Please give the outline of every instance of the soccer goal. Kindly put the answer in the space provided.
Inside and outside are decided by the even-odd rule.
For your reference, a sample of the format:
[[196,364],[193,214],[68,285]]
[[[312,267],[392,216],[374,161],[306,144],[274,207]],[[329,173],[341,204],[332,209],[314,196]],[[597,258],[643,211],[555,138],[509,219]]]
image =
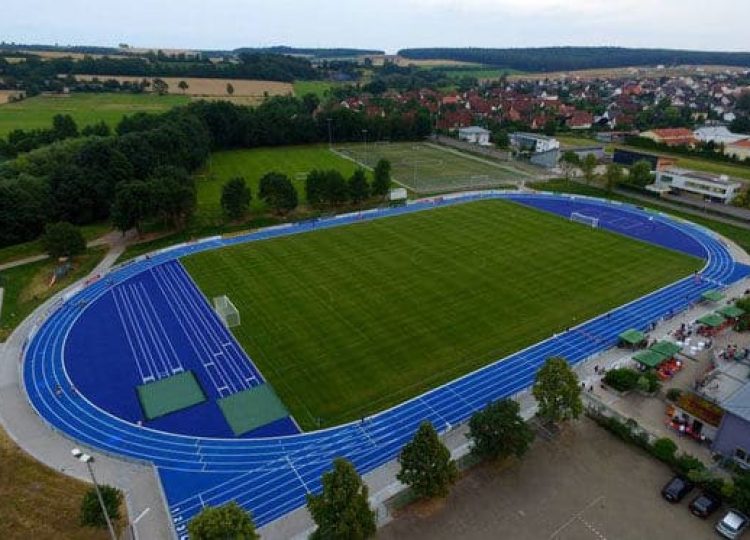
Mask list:
[[584,224],[594,228],[598,227],[599,222],[599,218],[593,216],[589,216],[581,213],[575,212],[570,213],[570,221],[572,221]]
[[226,295],[213,298],[214,309],[222,321],[229,329],[240,325],[240,313],[236,307]]

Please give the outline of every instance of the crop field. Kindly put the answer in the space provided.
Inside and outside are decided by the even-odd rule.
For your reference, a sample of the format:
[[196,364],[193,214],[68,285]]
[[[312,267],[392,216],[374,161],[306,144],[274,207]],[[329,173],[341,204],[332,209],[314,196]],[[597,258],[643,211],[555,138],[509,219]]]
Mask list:
[[533,178],[533,174],[510,162],[500,162],[474,156],[451,149],[426,143],[377,143],[345,145],[336,148],[337,153],[373,168],[379,159],[387,159],[391,162],[393,180],[417,193],[434,193],[468,189],[477,189],[515,185],[519,181],[527,180]]
[[332,425],[369,415],[487,364],[560,331],[656,289],[698,269],[703,261],[597,229],[593,229],[507,201],[482,201],[205,252],[184,258],[183,263],[207,298],[227,294],[240,311],[243,323],[232,331],[304,429]]
[[244,177],[250,186],[254,198],[251,204],[251,210],[262,210],[263,204],[257,197],[260,178],[270,171],[285,173],[292,181],[297,189],[300,201],[304,202],[304,183],[307,173],[314,169],[335,169],[341,172],[345,177],[349,177],[358,166],[351,161],[343,158],[330,151],[326,145],[308,145],[234,150],[218,152],[212,155],[208,165],[198,176],[198,216],[204,223],[215,223],[221,221],[220,199],[222,186],[228,179],[238,176]]
[[53,117],[58,114],[70,114],[80,127],[102,121],[113,127],[126,115],[138,112],[161,112],[188,102],[189,98],[177,95],[159,96],[148,94],[106,93],[86,94],[78,93],[66,95],[45,95],[28,98],[19,102],[0,104],[0,137],[4,137],[13,129],[34,129],[51,127]]
[[[293,86],[289,83],[275,81],[255,80],[225,79],[185,77],[162,77],[161,79],[169,85],[169,94],[199,97],[216,97],[231,96],[227,91],[227,84],[231,84],[234,90],[231,97],[249,97],[261,99],[265,96],[286,95],[293,95]],[[144,78],[142,77],[98,75],[76,75],[76,80],[90,80],[95,77],[101,80],[113,79],[123,82],[127,81],[138,82]],[[187,89],[183,92],[178,86],[181,81],[185,81],[188,85]]]

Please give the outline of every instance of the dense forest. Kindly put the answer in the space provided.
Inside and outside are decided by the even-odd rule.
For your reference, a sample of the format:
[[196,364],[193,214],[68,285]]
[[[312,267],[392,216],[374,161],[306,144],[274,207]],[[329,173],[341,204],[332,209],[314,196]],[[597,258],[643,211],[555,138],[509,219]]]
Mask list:
[[314,116],[318,104],[315,98],[276,97],[255,108],[235,105],[228,102],[196,102],[159,114],[140,113],[124,118],[111,135],[104,129],[79,129],[70,117],[59,116],[49,130],[14,136],[19,143],[54,141],[0,163],[0,247],[32,239],[42,232],[46,223],[64,221],[80,225],[109,218],[120,228],[135,226],[144,213],[150,217],[158,216],[166,223],[176,226],[185,224],[196,204],[196,191],[192,172],[204,165],[211,151],[224,149],[311,143],[327,141],[329,121],[335,141],[360,141],[365,129],[373,140],[413,140],[422,138],[430,133],[430,115],[424,110],[408,113],[395,110],[384,116],[370,117],[345,109],[326,110]]
[[740,52],[715,52],[660,49],[644,49],[609,47],[549,47],[545,48],[521,48],[505,49],[483,48],[417,48],[400,50],[398,54],[403,57],[416,60],[435,59],[455,60],[524,71],[538,71],[542,72],[631,66],[680,65],[684,64],[750,66],[750,53]]
[[315,58],[349,58],[357,56],[370,55],[381,55],[386,54],[381,50],[360,49],[352,48],[301,48],[286,46],[271,46],[273,47],[253,48],[248,47],[235,49],[234,53],[267,53],[278,54],[307,56]]

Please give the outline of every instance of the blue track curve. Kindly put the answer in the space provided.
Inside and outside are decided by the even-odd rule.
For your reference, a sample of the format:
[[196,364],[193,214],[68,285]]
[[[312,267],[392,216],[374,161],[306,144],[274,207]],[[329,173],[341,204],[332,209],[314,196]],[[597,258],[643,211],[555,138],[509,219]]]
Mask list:
[[[529,387],[540,364],[551,355],[565,356],[573,365],[615,344],[617,334],[630,327],[645,329],[650,323],[683,310],[706,290],[723,287],[749,275],[750,268],[734,261],[729,250],[717,236],[707,229],[628,205],[589,198],[552,194],[487,193],[465,194],[417,202],[406,207],[365,212],[318,221],[270,228],[237,238],[216,238],[167,250],[123,266],[60,302],[28,340],[23,367],[23,380],[29,400],[40,416],[52,427],[79,442],[119,456],[153,463],[159,473],[178,536],[183,536],[185,523],[206,504],[214,505],[233,500],[252,511],[256,524],[264,525],[305,504],[305,493],[320,490],[320,477],[336,456],[348,457],[363,474],[394,458],[422,420],[428,419],[441,431],[466,421],[472,413],[494,400],[513,395]],[[705,258],[701,282],[690,276],[623,306],[390,409],[362,421],[312,433],[252,439],[197,437],[141,427],[108,413],[81,396],[66,392],[55,396],[55,387],[69,388],[72,384],[65,366],[65,343],[73,327],[108,290],[151,268],[199,251],[350,223],[488,198],[503,198],[568,217],[573,210],[600,216],[600,227]]]

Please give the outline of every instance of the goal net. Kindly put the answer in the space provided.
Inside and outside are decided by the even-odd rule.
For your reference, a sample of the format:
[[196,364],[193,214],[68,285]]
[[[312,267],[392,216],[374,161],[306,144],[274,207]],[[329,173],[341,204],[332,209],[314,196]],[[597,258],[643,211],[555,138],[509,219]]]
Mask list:
[[572,221],[584,224],[594,228],[598,227],[599,218],[576,212],[572,212],[570,215],[570,221]]
[[232,328],[240,325],[240,314],[237,308],[226,295],[214,297],[213,302],[215,311],[227,328]]

